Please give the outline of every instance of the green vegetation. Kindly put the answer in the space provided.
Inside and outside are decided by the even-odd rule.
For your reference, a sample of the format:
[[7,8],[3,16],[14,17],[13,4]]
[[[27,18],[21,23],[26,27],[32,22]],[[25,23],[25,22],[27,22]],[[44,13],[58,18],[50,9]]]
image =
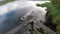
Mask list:
[[60,0],[51,0],[52,4],[56,7],[58,11],[57,10],[58,14],[56,17],[55,16],[53,20],[56,20],[54,22],[58,24],[57,29],[57,34],[60,34]]
[[55,7],[57,7],[58,10],[60,10],[60,0],[50,0]]
[[[47,14],[47,17],[51,15],[52,15],[53,19],[54,18],[58,15],[58,12],[56,11],[58,11],[55,6],[54,7],[52,3],[46,3],[44,4],[37,4],[37,6],[47,7],[47,10],[49,14]],[[53,22],[55,23],[54,20]]]
[[60,0],[51,0],[51,3],[40,4],[36,4],[39,8],[39,6],[46,7],[47,7],[48,15],[47,13],[46,18],[50,16],[51,14],[53,18],[52,17],[52,22],[58,25],[57,26],[56,29],[57,27],[57,34],[60,34],[60,3],[59,5],[60,1]]
[[3,0],[5,1],[0,1],[0,5],[2,5],[12,1],[15,1],[13,0]]

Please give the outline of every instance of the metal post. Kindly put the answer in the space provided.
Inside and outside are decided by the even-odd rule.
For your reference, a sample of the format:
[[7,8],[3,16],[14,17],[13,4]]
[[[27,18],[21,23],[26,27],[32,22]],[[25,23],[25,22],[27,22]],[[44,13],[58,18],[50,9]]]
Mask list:
[[31,22],[31,34],[33,34],[33,29],[34,31],[33,27],[34,27],[33,23],[34,25],[34,22]]

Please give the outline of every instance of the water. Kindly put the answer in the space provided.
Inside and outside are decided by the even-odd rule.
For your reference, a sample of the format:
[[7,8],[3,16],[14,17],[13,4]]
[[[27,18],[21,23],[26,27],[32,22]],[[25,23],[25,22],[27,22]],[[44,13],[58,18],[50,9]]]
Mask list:
[[[25,15],[26,13],[27,12],[28,12],[34,8],[35,7],[37,6],[34,4],[42,2],[40,3],[45,3],[43,2],[39,1],[41,2],[37,1],[38,2],[30,1],[26,2],[28,1],[23,2],[25,1],[14,1],[16,2],[12,2],[2,6],[0,6],[0,34],[4,34],[15,27],[21,24],[21,22],[19,22],[21,17]],[[2,7],[2,8],[1,9],[1,7]],[[5,9],[5,10],[4,11],[4,9]]]

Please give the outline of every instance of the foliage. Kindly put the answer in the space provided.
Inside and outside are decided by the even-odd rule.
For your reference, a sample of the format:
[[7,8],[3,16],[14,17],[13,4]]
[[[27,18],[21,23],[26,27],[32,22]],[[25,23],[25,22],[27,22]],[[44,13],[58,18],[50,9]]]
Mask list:
[[[45,16],[49,17],[51,14],[53,18],[52,19],[53,21],[52,22],[57,24],[57,28],[56,26],[57,30],[57,34],[60,34],[60,11],[59,13],[60,9],[60,3],[59,5],[60,1],[58,0],[53,0],[55,1],[51,0],[53,2],[51,3],[40,4],[35,4],[39,7],[40,6],[45,7],[43,6],[47,7],[48,14]],[[56,2],[57,2],[57,3],[56,4]]]
[[55,7],[57,7],[58,10],[60,10],[60,0],[50,0]]
[[[58,14],[57,10],[58,11],[56,8],[57,7],[54,7],[52,3],[46,3],[44,4],[37,4],[37,6],[47,7],[47,12],[48,12],[47,16],[48,18],[51,14],[53,18],[57,16]],[[54,20],[53,22],[55,23]]]
[[60,0],[50,0],[55,7],[57,7],[58,11],[58,15],[54,18],[55,22],[57,22],[58,26],[57,27],[57,34],[60,34]]
[[13,0],[3,0],[5,1],[0,1],[0,5],[2,5],[12,1],[15,1]]

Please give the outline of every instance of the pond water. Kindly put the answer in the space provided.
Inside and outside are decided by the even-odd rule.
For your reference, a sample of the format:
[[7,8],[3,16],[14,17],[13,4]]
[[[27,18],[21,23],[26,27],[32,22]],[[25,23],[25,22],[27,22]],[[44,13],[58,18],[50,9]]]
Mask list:
[[21,24],[21,22],[19,22],[21,17],[25,15],[26,13],[27,12],[28,12],[34,8],[35,6],[36,8],[36,3],[45,3],[43,2],[39,1],[41,2],[37,1],[36,2],[32,1],[24,1],[26,2],[22,1],[14,1],[16,2],[12,2],[2,6],[0,6],[0,34],[4,34],[15,27]]

